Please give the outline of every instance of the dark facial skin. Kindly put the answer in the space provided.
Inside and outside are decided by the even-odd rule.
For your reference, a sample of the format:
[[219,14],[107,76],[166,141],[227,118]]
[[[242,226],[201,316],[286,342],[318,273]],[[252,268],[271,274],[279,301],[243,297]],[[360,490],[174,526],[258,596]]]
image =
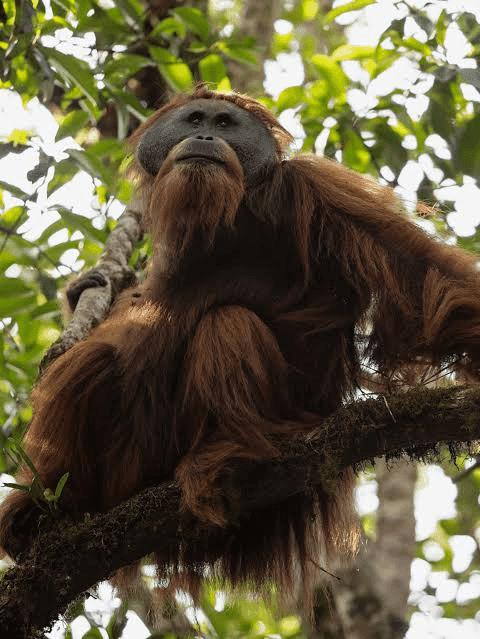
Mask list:
[[152,175],[156,175],[171,149],[185,139],[191,141],[182,145],[182,150],[176,161],[190,161],[222,163],[224,153],[219,138],[228,144],[235,151],[244,171],[246,184],[252,184],[261,173],[277,161],[276,151],[271,134],[263,123],[252,114],[230,102],[211,99],[198,99],[169,112],[147,131],[140,142],[137,153],[138,160],[144,169]]

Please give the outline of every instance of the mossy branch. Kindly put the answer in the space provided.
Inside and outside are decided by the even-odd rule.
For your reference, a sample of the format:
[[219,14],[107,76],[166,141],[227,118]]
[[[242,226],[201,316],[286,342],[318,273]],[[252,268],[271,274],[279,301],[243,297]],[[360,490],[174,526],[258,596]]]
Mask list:
[[[318,424],[307,437],[290,440],[281,457],[269,463],[240,465],[223,478],[222,488],[233,514],[245,514],[255,508],[262,508],[304,491],[317,484],[325,482],[350,465],[356,469],[382,455],[390,459],[407,455],[412,459],[429,460],[437,458],[442,445],[447,445],[452,457],[462,451],[470,451],[472,442],[480,438],[480,387],[451,387],[431,389],[416,389],[403,394],[385,396],[349,404]],[[53,622],[71,602],[100,580],[106,579],[116,570],[162,548],[174,549],[183,541],[191,542],[207,535],[215,535],[217,542],[230,534],[228,530],[205,525],[180,510],[180,493],[175,481],[145,490],[105,514],[88,515],[80,522],[43,516],[39,523],[36,537],[18,565],[10,569],[3,578],[0,595],[0,635],[15,639],[42,637],[44,628]]]

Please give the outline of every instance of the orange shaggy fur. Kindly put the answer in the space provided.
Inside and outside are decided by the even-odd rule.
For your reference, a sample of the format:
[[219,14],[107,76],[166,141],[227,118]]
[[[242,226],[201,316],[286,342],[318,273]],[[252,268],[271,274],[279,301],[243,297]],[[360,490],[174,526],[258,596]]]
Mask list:
[[[226,166],[179,166],[168,157],[157,176],[148,175],[137,162],[133,170],[144,205],[144,225],[153,232],[154,254],[146,283],[122,293],[103,324],[51,365],[32,394],[34,417],[26,438],[26,448],[45,485],[53,488],[62,474],[69,471],[65,507],[78,511],[109,509],[149,484],[176,478],[182,490],[182,505],[210,526],[229,527],[230,545],[217,545],[214,533],[205,544],[157,553],[159,576],[177,578],[192,591],[206,570],[236,584],[248,578],[258,584],[273,578],[287,591],[296,582],[308,581],[331,554],[355,552],[358,534],[352,499],[353,476],[349,470],[301,497],[290,498],[264,510],[241,514],[238,521],[228,520],[234,505],[226,504],[217,481],[230,467],[278,457],[278,443],[306,431],[352,396],[361,381],[361,358],[368,358],[386,376],[408,365],[464,367],[478,380],[480,357],[480,281],[474,258],[429,237],[405,215],[392,190],[324,158],[308,155],[285,159],[284,152],[291,138],[268,111],[255,100],[236,94],[218,94],[201,87],[188,96],[178,96],[144,123],[131,139],[134,149],[144,133],[167,112],[198,98],[229,101],[260,118],[275,140],[277,159],[262,183],[245,192],[242,168],[231,148],[225,148]],[[12,526],[16,515],[29,505],[28,496],[14,492],[1,507],[0,541],[9,550],[16,548]]]

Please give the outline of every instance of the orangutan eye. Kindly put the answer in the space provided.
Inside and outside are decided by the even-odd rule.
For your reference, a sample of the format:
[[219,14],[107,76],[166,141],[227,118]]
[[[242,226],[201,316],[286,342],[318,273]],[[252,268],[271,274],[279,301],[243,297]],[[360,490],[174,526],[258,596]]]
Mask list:
[[198,111],[194,111],[187,117],[187,121],[192,124],[197,125],[201,123],[203,119],[203,115],[202,113]]
[[234,123],[232,117],[227,113],[221,113],[217,115],[215,123],[217,127],[224,128]]

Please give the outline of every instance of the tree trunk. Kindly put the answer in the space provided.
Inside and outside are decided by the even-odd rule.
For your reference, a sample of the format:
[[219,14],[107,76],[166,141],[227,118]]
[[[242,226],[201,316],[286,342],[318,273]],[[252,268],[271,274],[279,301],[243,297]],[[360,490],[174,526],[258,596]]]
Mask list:
[[417,471],[415,464],[404,461],[397,463],[390,469],[382,458],[376,465],[380,504],[377,512],[376,541],[374,551],[374,565],[376,589],[389,610],[399,618],[404,619],[407,612],[407,603],[410,590],[410,574],[411,564],[415,554],[415,534],[414,495]]
[[281,0],[266,0],[262,2],[255,0],[244,0],[242,9],[236,32],[237,38],[241,39],[247,36],[254,36],[258,50],[258,65],[253,68],[232,60],[227,63],[233,89],[250,95],[257,96],[263,94],[264,64],[270,50],[274,32],[274,22],[278,17],[282,8]]

